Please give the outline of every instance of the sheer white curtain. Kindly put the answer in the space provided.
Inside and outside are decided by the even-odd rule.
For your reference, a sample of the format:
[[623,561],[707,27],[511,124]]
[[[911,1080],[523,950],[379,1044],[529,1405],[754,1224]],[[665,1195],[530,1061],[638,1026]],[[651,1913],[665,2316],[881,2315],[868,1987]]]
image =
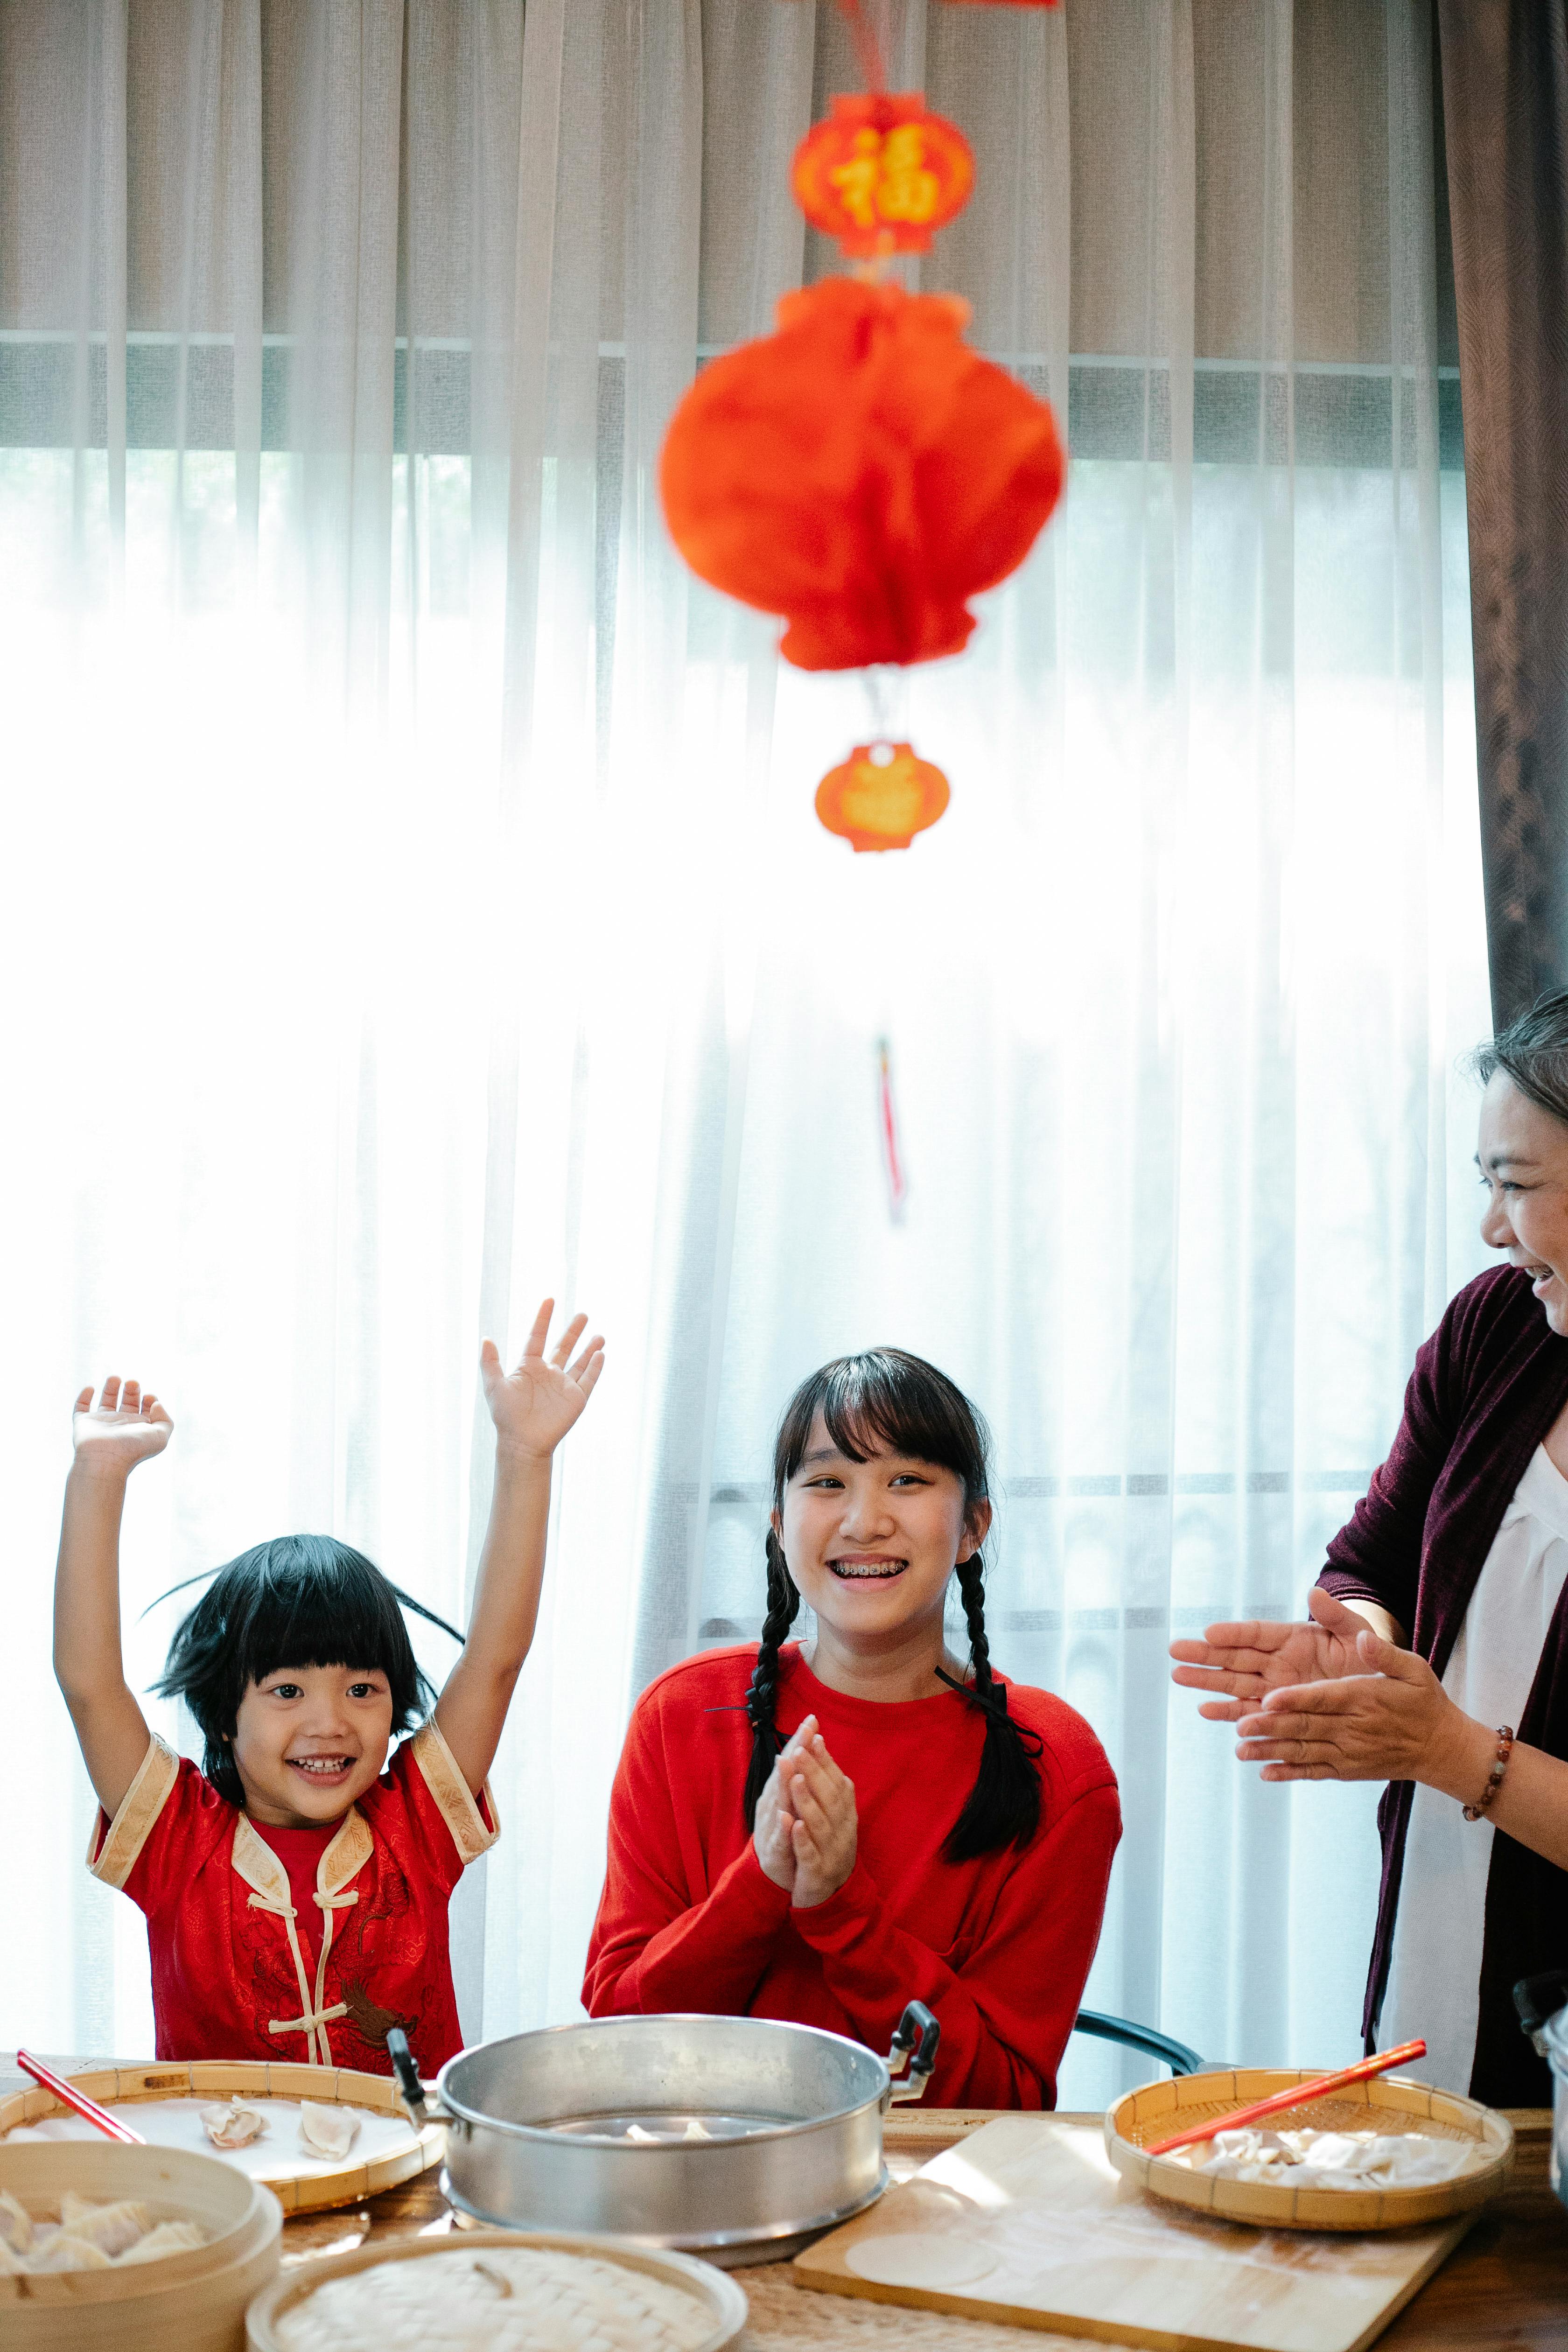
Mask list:
[[[124,1572],[133,1676],[154,1674],[178,1603],[135,1614],[171,1584],[287,1526],[334,1528],[447,1614],[461,1611],[489,1485],[473,1360],[486,1331],[513,1347],[546,1288],[604,1323],[611,1370],[562,1459],[545,1612],[496,1777],[508,1836],[458,1897],[458,1990],[474,2033],[574,2014],[620,1729],[640,1683],[692,1647],[755,1631],[770,1426],[792,1382],[828,1352],[889,1338],[935,1356],[991,1413],[1003,1493],[989,1605],[999,1663],[1065,1691],[1099,1726],[1121,1774],[1128,1826],[1092,1995],[1222,2055],[1310,2058],[1352,2048],[1376,1869],[1368,1791],[1261,1790],[1164,1683],[1167,1633],[1226,1613],[1293,1607],[1389,1434],[1412,1349],[1479,1255],[1466,1181],[1473,1100],[1453,1061],[1485,1026],[1458,440],[1441,380],[1428,37],[1416,0],[1074,0],[1053,13],[895,7],[896,75],[966,125],[981,166],[976,199],[921,270],[972,299],[976,341],[1053,397],[1072,430],[1068,498],[1030,566],[989,603],[973,652],[901,689],[916,743],[952,775],[952,814],[905,856],[856,859],[810,817],[815,780],[865,729],[863,687],[781,671],[769,626],[689,583],[662,537],[653,477],[662,425],[702,353],[766,327],[778,292],[829,265],[786,198],[789,150],[850,68],[837,20],[798,0],[0,0],[0,698],[6,786],[3,1387],[15,1733],[31,1769],[5,1841],[26,1932],[0,1954],[0,2041],[130,2053],[150,2038],[141,1922],[80,1872],[90,1801],[47,1667],[48,1583],[69,1396],[95,1370],[137,1370],[172,1402],[174,1448],[132,1492]],[[895,1223],[878,1155],[874,1047],[889,1037],[911,1191]],[[1074,2053],[1063,2098],[1100,2097],[1119,2062]]]

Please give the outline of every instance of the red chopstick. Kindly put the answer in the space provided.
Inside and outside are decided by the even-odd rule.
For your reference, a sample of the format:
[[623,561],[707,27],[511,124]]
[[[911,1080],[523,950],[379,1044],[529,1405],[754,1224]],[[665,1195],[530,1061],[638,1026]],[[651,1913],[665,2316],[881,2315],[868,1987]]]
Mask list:
[[128,2144],[146,2145],[145,2138],[26,2052],[19,2049],[16,2053],[16,2064],[60,2101],[110,2137]]
[[1424,2039],[1417,2039],[1384,2053],[1377,2053],[1342,2070],[1313,2079],[1145,2147],[1142,2152],[1153,2158],[1210,2138],[1223,2131],[1238,2128],[1274,2113],[1290,2109],[1422,2057],[1427,2049]]

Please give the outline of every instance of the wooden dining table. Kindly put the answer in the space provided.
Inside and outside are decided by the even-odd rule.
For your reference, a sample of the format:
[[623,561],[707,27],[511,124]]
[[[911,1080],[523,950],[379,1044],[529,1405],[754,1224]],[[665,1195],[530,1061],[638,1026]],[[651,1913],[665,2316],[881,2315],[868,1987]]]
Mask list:
[[[1507,2189],[1492,2200],[1447,2261],[1378,2339],[1379,2352],[1568,2352],[1568,2212],[1552,2193],[1548,2175],[1552,2116],[1534,2109],[1512,2111],[1517,2162]],[[749,2267],[736,2273],[750,2300],[750,2318],[739,2352],[1024,2352],[1036,2346],[1064,2352],[1085,2339],[811,2291],[799,2286],[789,2263]],[[287,2265],[303,2264],[321,2254],[450,2230],[456,2219],[435,2172],[355,2205],[286,2220],[282,2256]],[[886,2121],[885,2144],[889,2171],[898,2181],[993,2118],[995,2111],[973,2109],[894,2110]],[[9,2054],[0,2054],[0,2096],[27,2085]],[[67,2074],[113,2061],[56,2057],[48,2063]],[[1063,2118],[1099,2126],[1099,2116]]]
[[[1440,2270],[1377,2341],[1382,2352],[1568,2352],[1568,2213],[1551,2191],[1547,2171],[1551,2133],[1550,2111],[1521,2110],[1510,2116],[1516,2132],[1517,2166],[1507,2189],[1491,2203]],[[798,2285],[789,2263],[748,2267],[736,2273],[750,2300],[751,2315],[740,2352],[1026,2352],[1035,2346],[1081,2349],[1084,2339],[810,2291]],[[291,2220],[285,2226],[285,2261],[449,2228],[455,2221],[434,2172],[356,2208]],[[885,2126],[885,2147],[893,2179],[906,2179],[930,2159],[994,2117],[991,2110],[928,2110],[917,2115],[892,2111]],[[1096,2115],[1069,2119],[1100,2125]]]

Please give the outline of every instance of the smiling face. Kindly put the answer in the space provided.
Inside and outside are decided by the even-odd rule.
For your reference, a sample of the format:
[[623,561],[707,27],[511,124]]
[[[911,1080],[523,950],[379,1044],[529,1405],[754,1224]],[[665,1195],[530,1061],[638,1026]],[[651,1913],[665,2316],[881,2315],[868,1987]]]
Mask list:
[[247,1685],[237,1709],[231,1752],[245,1791],[247,1811],[266,1825],[304,1827],[333,1822],[373,1785],[384,1768],[393,1728],[394,1704],[388,1677],[381,1670],[334,1665],[280,1668]]
[[951,1469],[882,1451],[859,1463],[840,1449],[817,1413],[802,1460],[785,1488],[782,1511],[774,1517],[790,1573],[822,1627],[848,1647],[869,1649],[904,1640],[924,1624],[941,1625],[947,1585],[958,1559],[968,1557],[983,1540],[991,1518],[990,1504],[979,1501],[966,1518],[963,1481]]
[[1529,1271],[1552,1331],[1568,1336],[1568,1126],[1531,1101],[1500,1070],[1489,1082],[1482,1101],[1477,1158],[1489,1195],[1479,1229],[1488,1245],[1506,1252],[1510,1262]]

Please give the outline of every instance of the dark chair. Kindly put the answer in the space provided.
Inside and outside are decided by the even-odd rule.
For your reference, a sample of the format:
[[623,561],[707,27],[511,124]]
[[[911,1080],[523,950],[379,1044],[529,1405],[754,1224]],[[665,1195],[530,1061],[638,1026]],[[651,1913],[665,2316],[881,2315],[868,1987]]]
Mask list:
[[1163,2033],[1120,2018],[1081,2010],[1077,2016],[1074,2031],[1131,2047],[1169,2066],[1173,2075],[1188,2075],[1203,2071],[1205,2063],[1194,2050]]

